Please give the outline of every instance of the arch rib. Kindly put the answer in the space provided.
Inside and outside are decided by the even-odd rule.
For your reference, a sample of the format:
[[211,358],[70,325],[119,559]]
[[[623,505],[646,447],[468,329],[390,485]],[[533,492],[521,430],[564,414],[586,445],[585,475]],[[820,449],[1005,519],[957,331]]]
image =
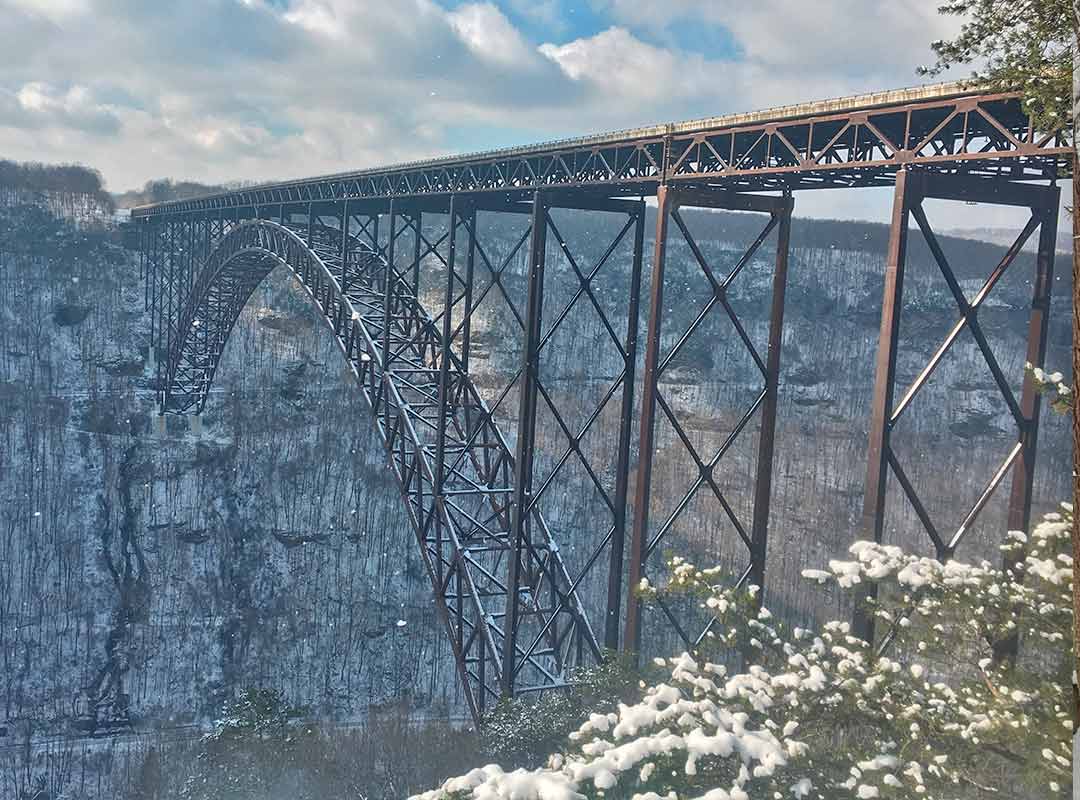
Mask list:
[[[568,669],[584,657],[599,658],[599,647],[571,576],[538,510],[531,511],[533,528],[541,533],[516,555],[510,540],[515,460],[492,415],[452,348],[442,348],[442,333],[415,296],[406,279],[368,245],[334,228],[251,220],[233,225],[202,264],[178,320],[178,335],[168,355],[162,401],[164,411],[202,410],[228,335],[254,289],[278,263],[290,269],[320,309],[366,398],[394,471],[449,636],[467,703],[475,720],[506,686],[515,694],[555,688],[568,684]],[[515,650],[511,674],[504,676],[503,653],[508,641]],[[439,378],[445,353],[449,388],[440,404]],[[445,443],[437,449],[435,436],[440,415],[445,415]],[[435,492],[440,466],[442,493]]]

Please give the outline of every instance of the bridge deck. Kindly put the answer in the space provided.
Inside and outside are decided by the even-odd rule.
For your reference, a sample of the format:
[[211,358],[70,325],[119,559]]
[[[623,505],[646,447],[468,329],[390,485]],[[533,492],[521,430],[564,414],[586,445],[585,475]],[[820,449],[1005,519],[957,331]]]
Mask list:
[[1071,150],[1065,131],[1039,131],[1023,110],[1019,94],[973,90],[957,82],[861,95],[555,141],[255,186],[229,192],[135,208],[135,218],[171,213],[206,212],[289,203],[314,203],[350,199],[380,201],[397,198],[499,192],[515,199],[540,187],[611,196],[652,194],[661,182],[717,186],[739,191],[892,185],[896,170],[907,164],[942,173],[1020,180],[1051,178],[1068,169]]

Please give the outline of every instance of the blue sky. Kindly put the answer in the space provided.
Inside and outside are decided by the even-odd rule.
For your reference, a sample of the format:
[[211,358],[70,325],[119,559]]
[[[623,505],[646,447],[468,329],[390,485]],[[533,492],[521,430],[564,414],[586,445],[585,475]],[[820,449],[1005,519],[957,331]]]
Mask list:
[[[138,0],[0,0],[0,157],[83,162],[101,169],[110,188],[120,191],[162,176],[208,181],[281,179],[681,119],[695,118],[919,83],[916,67],[931,60],[929,41],[955,33],[957,23],[936,13],[937,0],[383,0],[187,0],[181,4]],[[803,214],[883,218],[888,196],[845,194],[798,201]]]

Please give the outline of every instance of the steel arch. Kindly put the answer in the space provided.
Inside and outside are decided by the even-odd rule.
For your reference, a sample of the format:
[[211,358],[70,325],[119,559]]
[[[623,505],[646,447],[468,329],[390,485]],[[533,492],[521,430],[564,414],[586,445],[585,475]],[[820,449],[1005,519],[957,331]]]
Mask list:
[[[198,270],[181,310],[163,370],[162,409],[177,412],[203,408],[226,340],[254,288],[279,264],[290,269],[322,313],[365,396],[383,440],[431,580],[435,598],[449,636],[470,711],[477,720],[488,702],[504,691],[529,692],[561,687],[568,683],[568,669],[583,659],[599,659],[600,649],[573,580],[538,510],[528,510],[533,536],[517,544],[512,537],[515,468],[512,452],[454,350],[443,346],[438,326],[422,307],[405,278],[367,244],[337,229],[314,224],[299,226],[259,219],[236,223],[223,234]],[[447,407],[442,425],[438,424],[440,393]],[[505,669],[507,647],[512,648],[511,667]]]

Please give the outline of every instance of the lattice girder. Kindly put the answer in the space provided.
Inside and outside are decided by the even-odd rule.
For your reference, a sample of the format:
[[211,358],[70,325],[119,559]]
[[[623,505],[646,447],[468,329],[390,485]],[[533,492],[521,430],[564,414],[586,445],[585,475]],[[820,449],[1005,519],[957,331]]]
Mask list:
[[[234,224],[197,269],[180,312],[164,367],[163,410],[179,412],[202,409],[229,332],[255,287],[277,264],[287,265],[318,306],[362,388],[382,436],[418,540],[459,667],[469,707],[475,715],[508,684],[514,692],[550,689],[565,685],[579,651],[592,660],[599,656],[599,646],[574,588],[574,583],[537,509],[529,511],[533,535],[520,553],[515,592],[511,590],[510,498],[514,490],[514,457],[456,353],[443,347],[442,334],[416,298],[404,276],[359,239],[327,226],[251,220]],[[502,674],[509,597],[515,597],[516,629],[513,676]]]

